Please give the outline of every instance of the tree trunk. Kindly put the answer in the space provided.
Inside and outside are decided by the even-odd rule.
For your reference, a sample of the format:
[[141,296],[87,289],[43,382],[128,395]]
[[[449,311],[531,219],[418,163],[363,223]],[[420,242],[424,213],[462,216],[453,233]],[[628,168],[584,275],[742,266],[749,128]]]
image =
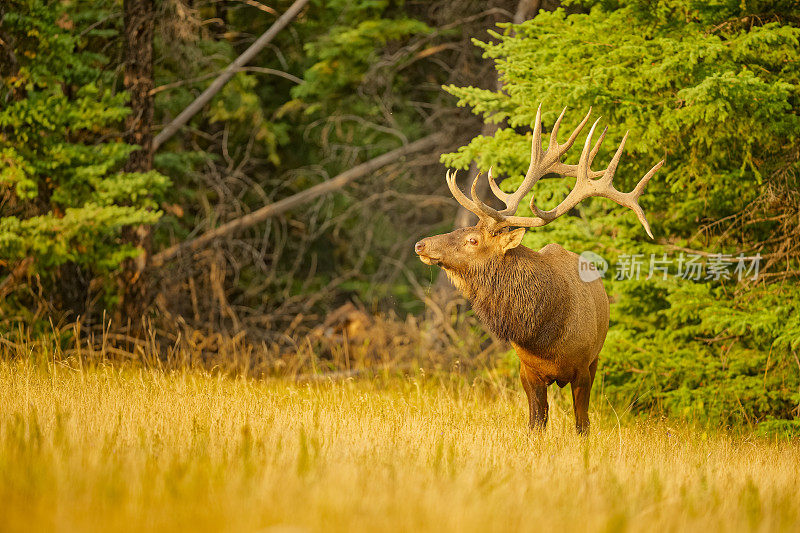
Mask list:
[[[153,38],[155,22],[154,0],[124,0],[125,64],[124,86],[130,96],[131,114],[127,117],[125,141],[140,147],[130,155],[124,169],[128,172],[147,172],[153,169],[153,100],[150,93],[154,87],[153,66]],[[136,258],[125,263],[121,277],[121,300],[118,317],[122,323],[128,320],[137,325],[147,306],[147,281],[143,274],[151,249],[151,228],[143,225],[124,229],[123,239],[140,249],[142,253]]]

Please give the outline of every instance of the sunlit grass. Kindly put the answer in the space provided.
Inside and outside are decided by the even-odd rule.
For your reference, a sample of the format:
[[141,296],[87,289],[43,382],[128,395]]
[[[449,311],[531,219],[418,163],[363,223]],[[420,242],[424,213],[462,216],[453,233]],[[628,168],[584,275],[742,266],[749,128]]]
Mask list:
[[168,372],[102,365],[92,367],[18,359],[0,363],[0,518],[4,530],[186,531],[325,530],[481,531],[550,530],[797,530],[800,525],[800,445],[719,434],[708,435],[660,422],[621,420],[593,405],[593,433],[586,441],[574,435],[568,404],[555,406],[548,432],[534,435],[526,429],[522,391],[497,384],[474,385],[462,379],[443,380],[422,375],[302,386],[286,381],[240,380],[193,371]]

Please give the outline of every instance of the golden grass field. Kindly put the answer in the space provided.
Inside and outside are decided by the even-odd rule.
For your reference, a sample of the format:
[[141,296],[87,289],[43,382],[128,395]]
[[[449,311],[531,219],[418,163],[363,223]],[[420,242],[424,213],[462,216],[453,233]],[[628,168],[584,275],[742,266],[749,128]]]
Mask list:
[[556,529],[566,531],[797,531],[800,527],[800,445],[718,433],[710,435],[661,421],[619,420],[596,398],[592,407],[593,433],[586,441],[574,435],[569,402],[555,401],[550,428],[542,434],[528,432],[522,390],[515,385],[417,374],[305,385],[288,381],[237,379],[195,370],[171,371],[105,364],[85,365],[20,358],[0,361],[0,528],[10,531],[537,531]]

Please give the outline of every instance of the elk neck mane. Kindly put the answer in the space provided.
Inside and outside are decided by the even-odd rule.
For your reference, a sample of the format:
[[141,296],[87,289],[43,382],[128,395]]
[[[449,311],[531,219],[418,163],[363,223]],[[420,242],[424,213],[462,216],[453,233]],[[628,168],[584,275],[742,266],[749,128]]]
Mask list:
[[460,271],[445,269],[446,273],[455,286],[471,303],[476,314],[498,337],[540,352],[547,349],[560,336],[559,317],[569,313],[569,305],[557,296],[564,290],[560,278],[554,275],[549,265],[530,249],[520,246],[499,257],[495,256],[484,261],[474,263]]

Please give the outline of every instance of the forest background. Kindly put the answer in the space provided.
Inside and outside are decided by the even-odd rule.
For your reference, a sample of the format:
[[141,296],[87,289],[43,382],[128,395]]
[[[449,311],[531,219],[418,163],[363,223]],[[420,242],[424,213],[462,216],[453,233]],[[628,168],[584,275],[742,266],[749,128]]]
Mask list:
[[[512,190],[528,165],[531,122],[541,101],[545,132],[566,105],[565,129],[576,125],[590,105],[610,128],[600,159],[607,161],[626,130],[631,133],[617,178],[626,191],[661,157],[667,162],[642,199],[656,238],[650,241],[631,214],[605,200],[586,201],[566,219],[528,233],[524,243],[533,249],[555,241],[576,252],[592,251],[610,264],[604,283],[612,299],[612,326],[602,355],[600,392],[615,408],[783,434],[800,433],[800,186],[798,182],[800,116],[800,16],[793,1],[467,1],[311,0],[175,134],[164,139],[165,128],[293,4],[282,0],[12,0],[0,4],[0,333],[6,340],[41,338],[56,344],[95,342],[97,332],[121,354],[131,354],[144,344],[191,346],[199,364],[232,368],[254,375],[317,372],[352,374],[366,368],[419,366],[480,376],[492,368],[515,374],[514,354],[481,327],[460,297],[412,254],[414,241],[467,222],[444,185],[445,167],[485,172],[491,166]],[[544,179],[535,192],[543,208],[556,203],[571,186],[568,179]],[[263,208],[306,192],[292,208],[268,213]],[[320,196],[306,193],[338,176],[346,178]]]

